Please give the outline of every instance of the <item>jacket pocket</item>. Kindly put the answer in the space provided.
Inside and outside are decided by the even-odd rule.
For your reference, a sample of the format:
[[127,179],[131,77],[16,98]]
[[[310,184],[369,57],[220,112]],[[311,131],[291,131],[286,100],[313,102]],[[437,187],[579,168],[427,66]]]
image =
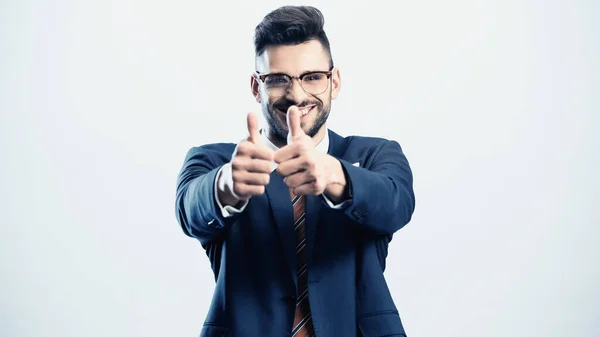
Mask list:
[[365,314],[358,317],[357,322],[359,329],[363,337],[378,337],[399,336],[406,337],[398,312],[389,310],[391,311],[383,311],[370,314]]
[[228,335],[229,329],[228,327],[219,326],[215,325],[208,324],[204,324],[200,334],[200,337],[224,337]]

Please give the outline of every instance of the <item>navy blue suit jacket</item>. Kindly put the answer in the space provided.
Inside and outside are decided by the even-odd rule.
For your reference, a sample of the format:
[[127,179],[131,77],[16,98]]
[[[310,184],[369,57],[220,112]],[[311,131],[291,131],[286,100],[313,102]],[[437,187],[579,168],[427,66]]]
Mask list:
[[[354,136],[344,138],[329,130],[330,143],[328,153],[340,161],[352,194],[352,202],[342,210],[331,209],[320,196],[306,196],[306,229],[308,262],[309,300],[316,337],[360,337],[405,336],[403,326],[383,275],[388,245],[394,233],[410,221],[415,204],[410,167],[398,143],[384,139]],[[295,237],[293,230],[293,212],[288,189],[279,175],[274,170],[264,195],[252,197],[243,212],[227,218],[223,217],[216,203],[214,188],[216,175],[221,166],[230,161],[236,144],[222,143],[192,148],[188,153],[178,178],[176,201],[177,218],[185,234],[198,239],[209,257],[217,286],[200,336],[261,337],[289,336],[293,325],[296,293]]]

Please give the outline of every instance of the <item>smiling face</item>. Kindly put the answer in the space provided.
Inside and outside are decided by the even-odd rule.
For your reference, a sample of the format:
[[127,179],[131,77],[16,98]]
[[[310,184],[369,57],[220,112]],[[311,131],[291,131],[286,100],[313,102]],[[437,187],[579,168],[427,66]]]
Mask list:
[[[251,79],[251,86],[253,94],[262,107],[263,113],[268,124],[267,133],[268,138],[277,146],[282,146],[286,144],[288,129],[286,119],[287,109],[294,104],[299,107],[302,114],[301,125],[305,133],[314,139],[317,144],[323,137],[326,131],[325,123],[330,113],[331,101],[337,97],[340,87],[340,75],[338,69],[333,69],[326,91],[316,95],[308,93],[302,88],[299,80],[293,79],[290,87],[282,93],[281,97],[272,97],[268,95],[264,84],[254,75]],[[256,57],[256,69],[259,74],[269,74],[280,73],[292,76],[299,76],[312,71],[330,71],[330,59],[319,40],[310,40],[296,45],[282,45],[267,47],[264,53]]]

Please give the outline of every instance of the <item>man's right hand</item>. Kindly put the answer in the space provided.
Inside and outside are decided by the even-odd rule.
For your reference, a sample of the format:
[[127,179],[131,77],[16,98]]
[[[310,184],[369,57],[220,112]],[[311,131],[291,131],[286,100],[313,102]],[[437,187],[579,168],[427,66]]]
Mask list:
[[258,122],[258,117],[253,113],[249,113],[247,117],[247,122],[249,137],[238,143],[235,151],[229,164],[230,168],[221,171],[218,180],[218,198],[222,205],[237,206],[255,195],[263,194],[265,190],[265,186],[269,183],[272,163],[274,158],[274,152],[261,144]]

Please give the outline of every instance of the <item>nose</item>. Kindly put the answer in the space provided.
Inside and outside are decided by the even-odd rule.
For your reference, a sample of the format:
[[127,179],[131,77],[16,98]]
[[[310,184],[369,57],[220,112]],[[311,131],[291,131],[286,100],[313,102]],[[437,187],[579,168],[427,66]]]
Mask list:
[[293,78],[291,84],[287,90],[286,93],[286,98],[292,101],[298,102],[302,102],[307,98],[307,94],[304,90],[301,85],[301,80],[297,78]]

